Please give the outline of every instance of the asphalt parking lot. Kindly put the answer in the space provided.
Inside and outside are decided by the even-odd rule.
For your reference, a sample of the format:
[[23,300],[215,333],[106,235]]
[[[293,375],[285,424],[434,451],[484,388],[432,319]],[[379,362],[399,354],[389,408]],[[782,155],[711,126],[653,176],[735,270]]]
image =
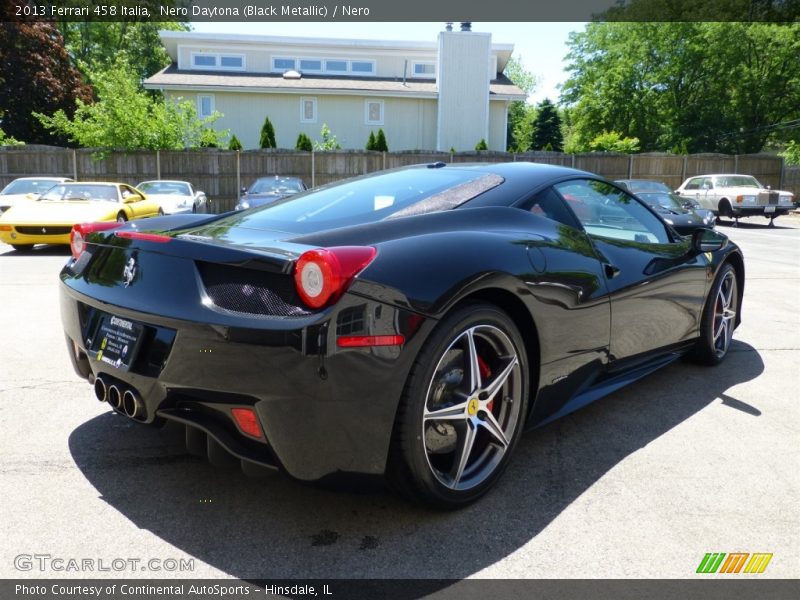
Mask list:
[[[225,471],[184,453],[181,439],[173,429],[155,430],[134,424],[95,400],[90,386],[75,375],[67,359],[57,302],[57,275],[69,250],[43,247],[25,256],[0,243],[0,432],[0,473],[4,498],[0,504],[0,577],[446,578],[692,578],[706,552],[773,553],[763,577],[800,578],[800,320],[800,217],[785,217],[771,230],[760,220],[744,220],[737,230],[726,224],[719,228],[743,247],[747,269],[742,326],[735,332],[733,350],[721,367],[705,368],[679,362],[581,411],[526,435],[498,489],[474,506],[452,514],[415,507],[387,493],[353,494],[306,487],[277,474],[251,480],[237,471]],[[20,571],[19,555],[41,554],[63,559],[126,560],[124,569],[99,572],[61,571],[34,563],[31,571]],[[164,564],[168,560],[193,562],[191,571],[153,571],[144,565]]]

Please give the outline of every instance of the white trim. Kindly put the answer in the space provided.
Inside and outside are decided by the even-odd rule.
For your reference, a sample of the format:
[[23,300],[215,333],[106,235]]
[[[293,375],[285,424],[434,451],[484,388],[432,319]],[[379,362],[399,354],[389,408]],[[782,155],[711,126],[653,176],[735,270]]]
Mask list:
[[[190,51],[190,61],[189,70],[203,70],[226,71],[246,71],[246,55],[223,51],[216,52],[202,51]],[[241,66],[237,67],[227,66],[221,66],[222,57],[229,58],[237,58],[241,59]],[[214,61],[214,65],[196,65],[195,60],[198,56],[211,57]]]
[[[364,102],[364,113],[365,125],[378,126],[383,126],[385,117],[384,110],[385,110],[384,101],[382,100],[366,99]],[[380,108],[380,115],[378,120],[370,120],[370,104],[378,104]]]
[[[318,119],[318,105],[316,97],[300,97],[300,123],[317,123]],[[306,118],[305,108],[307,102],[311,102],[313,107],[313,115],[311,119]]]
[[[208,117],[212,115],[215,111],[215,98],[213,94],[198,94],[196,99],[197,107],[197,112],[198,118],[203,119]],[[207,115],[203,113],[202,108],[203,100],[207,98],[209,99],[210,111]]]
[[212,92],[225,93],[229,92],[242,93],[256,93],[263,94],[267,93],[282,94],[306,94],[342,96],[362,96],[390,98],[437,99],[439,94],[435,92],[400,92],[364,90],[341,90],[309,87],[298,89],[276,88],[261,88],[233,86],[206,86],[166,84],[151,85],[145,85],[145,89],[151,89],[180,94],[203,92]]

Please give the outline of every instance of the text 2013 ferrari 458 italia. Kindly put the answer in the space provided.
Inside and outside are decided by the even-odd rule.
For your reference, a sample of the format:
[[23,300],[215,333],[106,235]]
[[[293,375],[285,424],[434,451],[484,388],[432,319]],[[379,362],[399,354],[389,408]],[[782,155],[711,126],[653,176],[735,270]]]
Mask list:
[[172,420],[186,425],[187,446],[216,462],[235,458],[247,470],[257,465],[277,467],[299,480],[322,481],[344,476],[384,477],[404,494],[443,507],[462,507],[490,489],[505,469],[523,430],[558,418],[687,354],[710,366],[723,360],[740,317],[745,268],[740,250],[721,233],[698,229],[691,238],[681,237],[649,207],[618,187],[590,173],[558,167],[525,163],[458,166],[438,163],[375,174],[309,191],[256,210],[218,216],[179,215],[120,225],[78,226],[73,232],[73,256],[61,273],[61,309],[70,355],[76,371],[94,385],[95,395],[132,419],[150,424]]

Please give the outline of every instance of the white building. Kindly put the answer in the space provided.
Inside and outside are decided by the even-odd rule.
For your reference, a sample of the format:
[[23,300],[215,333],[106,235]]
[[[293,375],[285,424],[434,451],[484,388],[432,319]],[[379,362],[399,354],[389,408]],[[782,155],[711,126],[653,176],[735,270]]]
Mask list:
[[162,90],[168,98],[183,98],[196,102],[199,116],[207,116],[216,110],[223,115],[214,126],[232,131],[246,148],[258,148],[261,125],[267,115],[274,125],[278,148],[294,148],[299,133],[306,133],[312,140],[319,139],[322,125],[326,123],[343,148],[363,149],[371,131],[384,130],[390,150],[472,150],[482,138],[492,150],[505,150],[508,102],[525,99],[525,94],[501,73],[514,50],[512,44],[491,44],[491,34],[468,31],[443,31],[436,42],[321,39],[162,31],[160,37],[173,63],[144,82],[145,88]]

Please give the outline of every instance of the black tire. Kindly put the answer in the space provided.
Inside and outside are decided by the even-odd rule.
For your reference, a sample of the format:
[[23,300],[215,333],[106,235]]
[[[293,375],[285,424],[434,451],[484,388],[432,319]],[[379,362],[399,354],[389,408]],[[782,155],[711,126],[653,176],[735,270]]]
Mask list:
[[725,357],[729,350],[739,308],[739,296],[738,283],[734,267],[729,263],[725,263],[721,268],[710,289],[703,311],[700,328],[700,336],[690,357],[697,363],[712,366],[719,364]]
[[512,319],[498,308],[487,304],[470,304],[458,309],[441,321],[417,357],[406,384],[397,414],[387,470],[388,483],[406,497],[442,508],[457,509],[477,500],[493,486],[506,468],[523,429],[527,412],[529,365],[524,342]]
[[124,212],[120,212],[117,216],[116,221],[119,223],[125,223],[128,221],[127,217]]
[[719,203],[718,208],[718,215],[729,218],[733,218],[733,211],[729,200],[723,198]]
[[32,244],[23,245],[19,244],[11,244],[12,248],[16,251],[20,253],[29,253],[33,251],[34,245]]

